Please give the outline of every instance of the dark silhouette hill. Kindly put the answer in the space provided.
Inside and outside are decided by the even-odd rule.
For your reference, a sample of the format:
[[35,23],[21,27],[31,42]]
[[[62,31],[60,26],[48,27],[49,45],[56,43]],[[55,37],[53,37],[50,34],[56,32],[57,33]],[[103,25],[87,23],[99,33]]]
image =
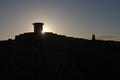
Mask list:
[[70,37],[67,37],[63,35],[58,35],[54,33],[50,33],[46,32],[47,33],[42,34],[43,24],[38,22],[37,23],[33,23],[34,27],[34,32],[24,33],[25,34],[16,35],[14,40],[10,39],[5,41],[0,41],[0,80],[28,80],[32,79],[33,80],[105,80],[120,79],[119,77],[120,67],[120,42],[110,41],[95,40],[95,35],[92,35],[92,40],[82,39]]
[[[5,80],[9,79],[16,80],[30,80],[28,79],[37,80],[91,80],[105,80],[120,79],[119,76],[120,69],[120,42],[111,41],[93,40],[80,39],[78,38],[67,37],[63,35],[59,35],[51,33],[45,33],[39,36],[33,33],[25,33],[23,37],[21,33],[21,39],[18,35],[15,40],[12,40],[0,41],[0,80]],[[31,38],[32,34],[34,36]],[[23,38],[26,37],[25,39]]]

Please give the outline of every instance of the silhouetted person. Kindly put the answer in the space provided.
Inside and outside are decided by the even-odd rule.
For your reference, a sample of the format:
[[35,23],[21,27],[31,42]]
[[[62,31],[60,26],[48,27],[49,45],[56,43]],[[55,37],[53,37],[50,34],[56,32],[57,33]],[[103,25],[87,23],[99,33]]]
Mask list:
[[94,33],[92,36],[92,40],[94,41],[95,39],[96,41]]

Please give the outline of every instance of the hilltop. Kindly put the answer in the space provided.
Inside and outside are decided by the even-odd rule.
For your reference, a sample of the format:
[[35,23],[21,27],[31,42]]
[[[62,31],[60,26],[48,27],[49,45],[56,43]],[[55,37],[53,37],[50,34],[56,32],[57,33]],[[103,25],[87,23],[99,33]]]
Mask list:
[[93,39],[91,40],[69,37],[67,37],[63,35],[58,35],[53,33],[47,32],[43,34],[42,33],[42,28],[43,23],[34,23],[34,32],[30,32],[18,35],[16,35],[14,40],[10,39],[5,41],[0,41],[0,72],[1,70],[0,79],[3,80],[9,79],[16,80],[30,80],[28,79],[37,80],[91,80],[89,79],[96,80],[106,80],[119,79],[119,75],[120,69],[120,42],[112,41],[107,41],[97,40],[95,39],[95,35],[93,35]]
[[[0,41],[0,53],[1,73],[0,77],[2,80],[11,79],[30,79],[39,80],[37,79],[44,80],[87,80],[92,79],[99,80],[104,78],[104,80],[107,79],[112,79],[113,75],[113,73],[120,71],[119,67],[120,55],[120,42],[109,41],[105,41],[95,40],[95,41],[83,39],[68,37],[51,33],[45,33],[40,37],[40,41],[37,41],[37,38],[35,43],[30,43],[27,41],[23,41],[18,39],[12,40]],[[38,44],[36,46],[36,43],[40,43]],[[117,75],[114,76],[117,77]]]

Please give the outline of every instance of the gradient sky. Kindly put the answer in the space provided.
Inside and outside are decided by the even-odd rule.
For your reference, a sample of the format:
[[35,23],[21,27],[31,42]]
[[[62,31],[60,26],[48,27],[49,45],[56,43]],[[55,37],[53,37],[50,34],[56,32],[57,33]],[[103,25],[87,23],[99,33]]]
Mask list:
[[41,22],[45,23],[44,27],[50,32],[52,32],[56,33],[73,37],[85,38],[90,39],[92,34],[95,34],[97,39],[115,40],[119,40],[120,42],[120,0],[0,0],[0,40],[3,40],[11,38],[14,39],[15,35],[18,35],[27,32],[31,32],[33,31],[33,27],[32,23],[37,22]]

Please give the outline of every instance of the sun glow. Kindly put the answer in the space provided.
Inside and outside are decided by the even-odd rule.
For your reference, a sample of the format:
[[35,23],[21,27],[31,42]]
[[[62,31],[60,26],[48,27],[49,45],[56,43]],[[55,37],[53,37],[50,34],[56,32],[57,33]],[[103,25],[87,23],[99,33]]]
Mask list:
[[49,32],[48,28],[46,27],[44,27],[42,31],[42,33]]
[[50,24],[49,26],[46,22],[44,26],[43,24],[43,28],[42,33],[48,32],[52,32],[52,28],[50,26]]

